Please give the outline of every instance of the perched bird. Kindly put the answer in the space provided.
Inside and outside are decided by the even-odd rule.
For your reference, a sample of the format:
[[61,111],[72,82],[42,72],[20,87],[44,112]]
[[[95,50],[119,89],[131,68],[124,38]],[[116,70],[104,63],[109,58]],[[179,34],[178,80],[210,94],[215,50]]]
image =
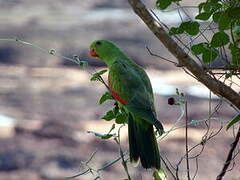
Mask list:
[[149,79],[145,71],[138,65],[123,53],[116,45],[111,42],[107,40],[95,40],[90,46],[90,50],[89,54],[102,60],[106,63],[109,71],[108,78],[108,82],[109,90],[113,97],[118,103],[128,114],[128,128],[130,160],[134,165],[137,165],[140,159],[142,166],[147,169],[150,168],[156,169],[160,169],[160,158],[158,146],[154,132],[153,125],[161,134],[164,132],[162,124],[157,120],[156,113],[154,105],[154,99],[152,87]]

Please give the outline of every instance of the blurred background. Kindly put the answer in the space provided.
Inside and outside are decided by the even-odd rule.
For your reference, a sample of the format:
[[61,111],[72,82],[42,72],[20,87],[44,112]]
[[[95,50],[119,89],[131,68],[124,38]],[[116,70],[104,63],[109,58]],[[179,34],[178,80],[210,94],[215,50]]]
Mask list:
[[[98,104],[99,97],[107,90],[100,82],[90,82],[91,73],[106,68],[100,60],[89,58],[88,53],[89,44],[95,39],[106,39],[114,41],[133,59],[139,64],[145,68],[152,82],[155,94],[155,103],[159,119],[164,125],[166,130],[171,128],[181,114],[178,106],[171,106],[167,104],[168,97],[175,97],[176,87],[185,94],[189,105],[188,110],[189,120],[198,120],[202,122],[214,109],[216,105],[220,104],[219,108],[214,115],[215,119],[211,121],[211,131],[217,132],[221,125],[232,119],[235,114],[234,110],[226,103],[212,95],[212,102],[208,101],[209,91],[191,77],[178,68],[169,63],[150,55],[146,48],[146,45],[155,53],[170,59],[175,60],[133,12],[128,4],[127,0],[67,0],[40,0],[36,1],[28,0],[0,0],[0,38],[17,38],[37,45],[47,50],[53,49],[62,55],[69,57],[78,56],[89,63],[89,68],[82,68],[60,57],[56,57],[33,47],[15,42],[0,41],[0,180],[39,180],[44,179],[59,180],[79,172],[81,161],[86,161],[93,151],[98,151],[90,163],[96,170],[119,156],[118,147],[113,140],[103,141],[86,131],[95,131],[101,133],[107,133],[113,123],[100,120],[107,110],[111,109],[113,104],[109,102],[103,105]],[[220,133],[206,144],[203,152],[198,159],[199,169],[196,179],[206,180],[214,179],[221,169],[233,138],[233,131],[226,131],[224,127]],[[184,154],[185,148],[184,127],[172,132],[159,142],[161,152],[175,166]],[[206,130],[205,123],[199,123],[189,127],[189,143],[190,147],[200,142]],[[126,177],[120,162],[101,172],[102,178],[108,180],[124,179]],[[156,12],[160,19],[170,26],[179,24],[181,20],[176,10],[164,13]],[[151,179],[151,173],[140,168],[134,168],[130,167],[130,173],[133,179]],[[233,180],[240,179],[238,162],[236,163],[234,169],[226,175],[226,179]],[[128,150],[127,128],[123,128],[121,135],[123,149]],[[75,178],[82,180],[95,179],[90,175]],[[154,1],[145,1],[150,8],[154,8]],[[194,16],[197,9],[189,9],[188,12]],[[184,5],[190,5],[197,2],[184,1]],[[186,169],[183,165],[179,174],[184,174]],[[192,162],[191,166],[194,174],[195,164]],[[177,126],[182,126],[185,122],[181,121]],[[200,146],[193,154],[201,149]]]

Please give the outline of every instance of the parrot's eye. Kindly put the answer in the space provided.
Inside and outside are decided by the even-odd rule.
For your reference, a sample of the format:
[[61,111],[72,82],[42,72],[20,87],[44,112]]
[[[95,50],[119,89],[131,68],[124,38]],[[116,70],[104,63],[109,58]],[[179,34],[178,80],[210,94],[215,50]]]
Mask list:
[[98,41],[97,40],[96,45],[101,45],[101,43],[102,42]]

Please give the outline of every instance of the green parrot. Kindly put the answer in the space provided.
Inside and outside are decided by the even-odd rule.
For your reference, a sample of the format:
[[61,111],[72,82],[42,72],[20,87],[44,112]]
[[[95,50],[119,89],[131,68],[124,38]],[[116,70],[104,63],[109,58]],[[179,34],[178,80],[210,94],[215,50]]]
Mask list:
[[147,169],[150,168],[160,169],[160,158],[158,146],[153,127],[154,125],[161,135],[164,132],[162,124],[157,120],[156,113],[154,105],[154,99],[152,87],[149,79],[145,71],[138,65],[123,53],[116,45],[111,42],[107,40],[95,40],[90,46],[90,56],[99,58],[105,62],[109,70],[108,79],[108,88],[110,92],[114,98],[118,103],[128,114],[128,129],[129,145],[130,161],[135,165],[137,165],[140,159],[142,166]]

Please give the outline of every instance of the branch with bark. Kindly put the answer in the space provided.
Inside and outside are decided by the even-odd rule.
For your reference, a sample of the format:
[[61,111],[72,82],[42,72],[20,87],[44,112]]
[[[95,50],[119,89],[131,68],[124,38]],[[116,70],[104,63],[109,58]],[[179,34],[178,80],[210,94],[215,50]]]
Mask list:
[[[172,37],[171,38],[159,21],[153,15],[150,10],[148,10],[141,0],[128,0],[129,3],[134,11],[143,21],[154,34],[163,44],[176,58],[178,62],[177,66],[185,68],[191,73],[191,75],[204,85],[211,91],[215,94],[226,99],[232,104],[240,111],[240,94],[235,91],[229,86],[228,86],[219,80],[213,77],[207,72],[205,68],[196,63],[196,61],[179,46]],[[231,146],[230,150],[229,150],[227,158],[220,173],[217,178],[217,180],[221,180],[227,171],[231,162],[233,158],[233,153],[236,148],[240,138],[240,126],[234,141]]]
[[203,84],[215,94],[226,99],[227,100],[239,109],[240,109],[240,95],[230,87],[225,84],[219,80],[216,79],[211,76],[205,71],[203,67],[196,63],[194,59],[189,55],[177,44],[173,38],[172,39],[160,23],[152,14],[146,7],[142,2],[141,0],[128,0],[129,3],[134,11],[144,22],[148,27],[170,52],[172,54],[175,56],[178,62],[178,66],[184,67],[185,68],[190,72],[191,72],[194,77]]

